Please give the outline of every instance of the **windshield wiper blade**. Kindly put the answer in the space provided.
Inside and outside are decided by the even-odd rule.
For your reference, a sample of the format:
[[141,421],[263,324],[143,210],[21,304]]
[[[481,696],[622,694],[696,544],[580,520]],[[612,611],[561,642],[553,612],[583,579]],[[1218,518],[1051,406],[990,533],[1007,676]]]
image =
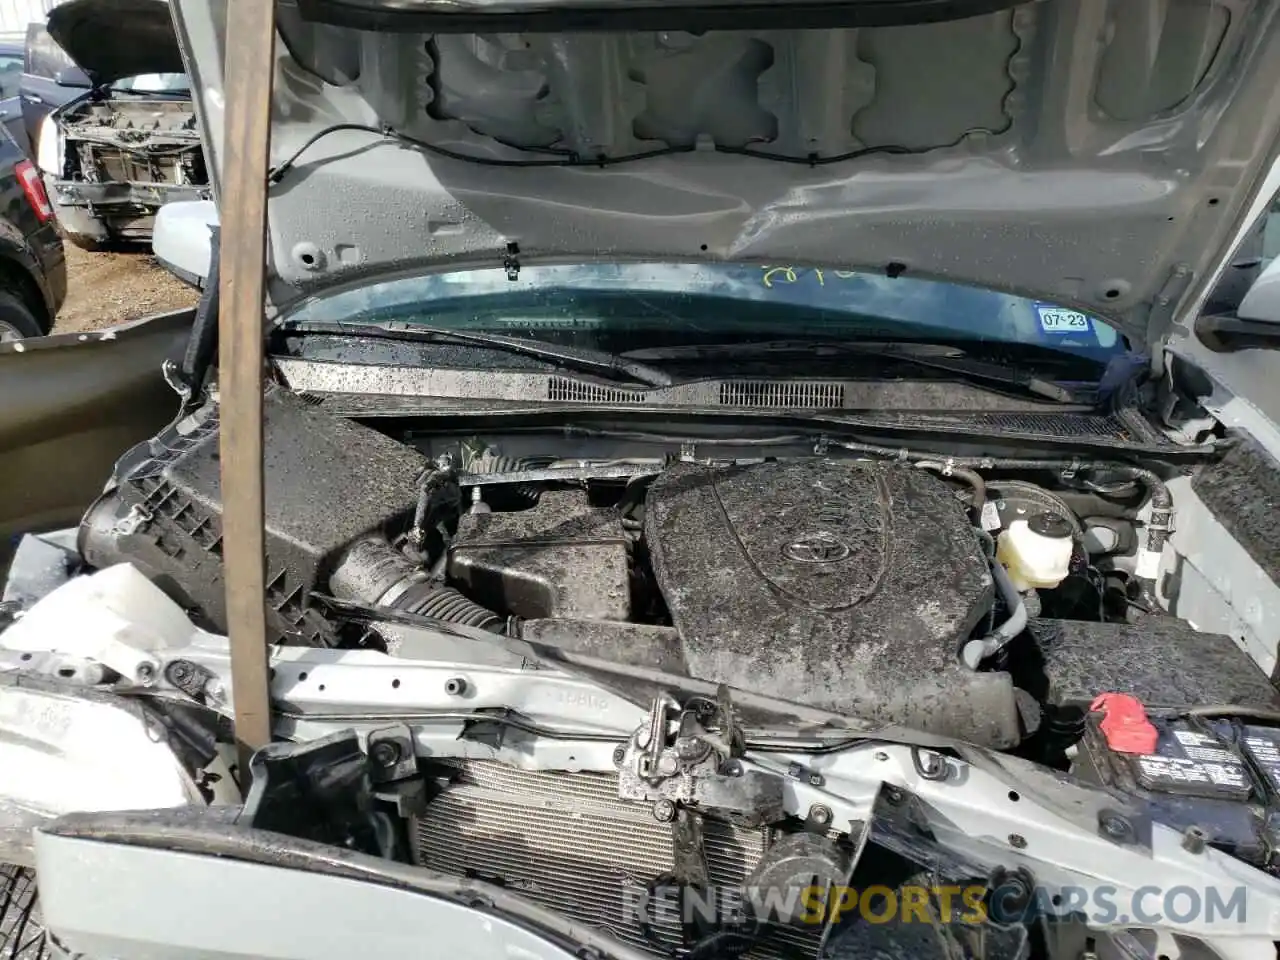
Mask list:
[[407,342],[439,343],[482,347],[542,360],[566,369],[627,379],[646,386],[659,387],[671,386],[675,381],[668,374],[633,358],[587,348],[560,345],[532,339],[483,332],[451,329],[417,323],[397,322],[375,323],[351,322],[309,322],[291,323],[286,321],[279,328],[282,332],[396,340]]
[[793,339],[734,343],[700,344],[650,348],[626,352],[623,357],[636,360],[735,360],[794,354],[813,356],[851,355],[886,358],[913,365],[955,374],[968,382],[1010,388],[1062,403],[1080,402],[1072,391],[1061,383],[1035,375],[1021,372],[1002,364],[972,358],[960,346],[916,341],[850,341],[819,339]]

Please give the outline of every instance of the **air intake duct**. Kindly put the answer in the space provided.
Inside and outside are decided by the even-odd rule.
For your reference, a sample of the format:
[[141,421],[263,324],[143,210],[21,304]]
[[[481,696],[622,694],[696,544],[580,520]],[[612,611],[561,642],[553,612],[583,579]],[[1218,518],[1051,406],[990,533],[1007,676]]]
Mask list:
[[[337,641],[335,626],[311,600],[314,593],[329,593],[363,603],[382,604],[471,625],[491,626],[502,619],[429,579],[425,572],[391,546],[387,533],[408,529],[419,496],[419,478],[430,463],[419,452],[374,430],[301,401],[288,391],[272,388],[264,399],[264,467],[268,621],[268,643],[328,646]],[[212,404],[125,455],[107,489],[81,521],[79,551],[95,568],[130,562],[193,614],[201,625],[218,632],[226,631],[225,594],[223,579],[218,415]]]
[[356,542],[345,553],[331,576],[329,584],[334,596],[342,599],[388,607],[410,613],[501,633],[505,625],[502,617],[472,601],[457,590],[430,579],[428,573],[381,537],[369,537]]

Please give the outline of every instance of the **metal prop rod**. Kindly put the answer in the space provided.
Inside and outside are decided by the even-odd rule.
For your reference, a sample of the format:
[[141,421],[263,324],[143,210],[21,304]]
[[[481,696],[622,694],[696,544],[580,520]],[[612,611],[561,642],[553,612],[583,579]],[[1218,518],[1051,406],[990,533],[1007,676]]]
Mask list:
[[267,177],[269,156],[270,110],[274,70],[275,0],[227,0],[225,71],[225,122],[220,190],[220,310],[219,329],[220,461],[223,508],[223,557],[235,716],[235,732],[239,745],[241,782],[247,789],[249,756],[271,740],[266,628],[264,529],[263,416],[264,324]]

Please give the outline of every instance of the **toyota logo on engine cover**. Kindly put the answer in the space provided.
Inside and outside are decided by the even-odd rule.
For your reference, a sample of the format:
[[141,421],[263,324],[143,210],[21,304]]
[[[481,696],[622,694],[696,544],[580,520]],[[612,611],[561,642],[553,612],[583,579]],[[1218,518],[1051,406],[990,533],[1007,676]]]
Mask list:
[[803,536],[786,544],[781,551],[787,559],[800,563],[821,564],[837,562],[850,556],[851,548],[841,540],[830,534],[820,532]]

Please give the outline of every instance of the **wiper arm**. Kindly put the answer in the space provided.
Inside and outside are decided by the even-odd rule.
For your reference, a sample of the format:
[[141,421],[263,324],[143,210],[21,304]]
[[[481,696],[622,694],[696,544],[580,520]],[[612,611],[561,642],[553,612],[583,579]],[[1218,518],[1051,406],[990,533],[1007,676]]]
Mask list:
[[1013,370],[1001,364],[971,358],[962,348],[953,345],[912,341],[896,342],[795,339],[738,343],[704,344],[652,348],[627,352],[623,357],[636,360],[726,360],[800,354],[811,356],[853,355],[885,358],[917,366],[952,373],[969,382],[1009,388],[1063,403],[1079,402],[1070,389],[1055,381]]
[[566,369],[627,379],[646,386],[663,387],[670,386],[675,382],[667,373],[626,356],[586,348],[560,345],[532,339],[474,331],[455,330],[416,323],[394,322],[381,323],[305,322],[295,323],[285,322],[278,329],[288,333],[312,334],[370,338],[414,342],[472,345],[542,360]]

